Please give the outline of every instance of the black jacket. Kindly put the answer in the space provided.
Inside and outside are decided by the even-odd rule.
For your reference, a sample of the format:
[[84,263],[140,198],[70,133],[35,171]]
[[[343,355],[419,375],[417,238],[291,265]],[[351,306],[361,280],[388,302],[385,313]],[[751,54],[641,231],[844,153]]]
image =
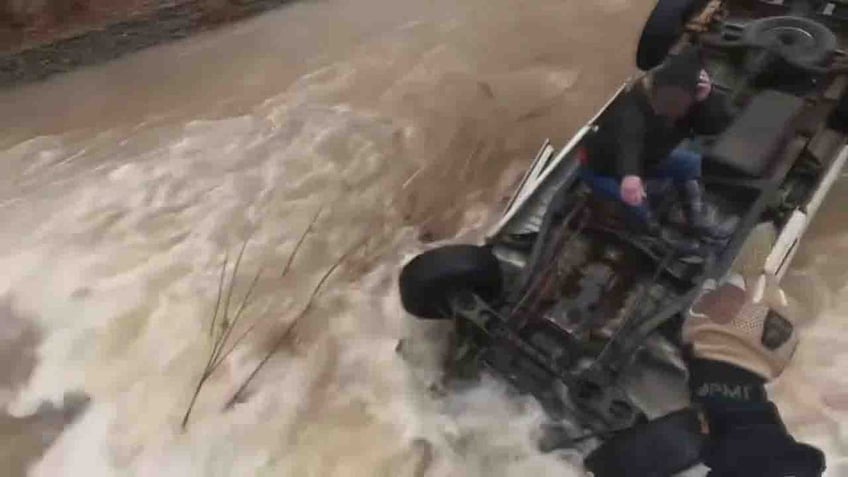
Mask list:
[[693,105],[688,114],[676,123],[655,113],[649,101],[647,92],[641,84],[636,84],[626,91],[622,92],[599,119],[596,131],[590,134],[585,143],[587,166],[596,173],[620,178],[629,175],[650,176],[651,169],[664,159],[682,140],[695,134],[717,134],[727,122],[728,116],[721,97],[714,92],[704,101]]

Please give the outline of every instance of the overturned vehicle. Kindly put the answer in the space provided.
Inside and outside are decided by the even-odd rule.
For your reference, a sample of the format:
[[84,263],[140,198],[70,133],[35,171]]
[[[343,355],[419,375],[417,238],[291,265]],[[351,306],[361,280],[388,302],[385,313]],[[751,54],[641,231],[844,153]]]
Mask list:
[[[453,320],[456,341],[446,375],[463,379],[485,370],[511,383],[520,392],[533,394],[555,422],[572,423],[558,432],[555,425],[544,445],[548,448],[571,446],[591,435],[600,446],[586,460],[597,476],[605,476],[603,460],[619,454],[646,455],[657,438],[677,446],[676,457],[667,459],[668,475],[696,463],[700,444],[697,419],[679,412],[646,426],[647,422],[671,410],[656,402],[657,388],[684,390],[687,376],[680,330],[687,312],[706,282],[726,276],[752,233],[765,224],[777,234],[761,273],[782,277],[797,250],[802,236],[848,160],[848,74],[844,51],[848,6],[835,0],[737,1],[660,0],[644,27],[635,62],[646,72],[687,45],[699,45],[713,85],[707,103],[721,111],[722,126],[713,134],[687,138],[679,147],[701,153],[706,204],[713,218],[729,230],[723,240],[701,240],[697,252],[682,252],[676,241],[686,235],[677,205],[669,202],[668,183],[649,184],[650,200],[661,215],[661,238],[633,232],[620,206],[592,193],[580,176],[582,150],[614,103],[633,83],[625,84],[608,103],[559,150],[547,141],[541,148],[501,217],[482,245],[449,245],[426,251],[406,264],[399,278],[404,309],[419,319]],[[623,443],[609,438],[635,427],[642,429]]]

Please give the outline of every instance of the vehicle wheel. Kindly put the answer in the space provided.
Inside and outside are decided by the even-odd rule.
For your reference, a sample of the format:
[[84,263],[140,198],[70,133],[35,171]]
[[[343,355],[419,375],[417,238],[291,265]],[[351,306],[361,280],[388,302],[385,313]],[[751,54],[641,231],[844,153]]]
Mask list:
[[488,248],[469,245],[450,245],[431,250],[420,254],[404,266],[399,279],[400,293],[403,306],[410,313],[422,319],[446,319],[451,317],[450,298],[459,291],[470,291],[486,301],[492,301],[500,295],[502,287],[502,278],[499,264],[497,259]]
[[704,439],[699,418],[695,410],[685,409],[667,415],[658,419],[642,423],[621,432],[605,442],[586,457],[585,464],[595,477],[637,477],[674,475],[693,466],[699,462]]
[[643,29],[639,42],[636,57],[636,63],[639,68],[646,71],[655,67],[662,63],[671,48],[680,37],[686,22],[697,6],[703,2],[696,0],[659,0],[649,17]]
[[821,66],[831,58],[837,46],[837,39],[833,32],[824,25],[811,19],[791,16],[778,16],[765,18],[751,22],[745,28],[742,39],[746,45],[765,49],[776,54],[788,63],[802,67],[808,67]]

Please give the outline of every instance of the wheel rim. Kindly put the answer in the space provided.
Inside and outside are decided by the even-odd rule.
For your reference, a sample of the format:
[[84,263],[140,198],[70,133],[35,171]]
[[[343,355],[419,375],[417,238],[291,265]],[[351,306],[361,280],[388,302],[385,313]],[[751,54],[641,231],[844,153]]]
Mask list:
[[778,51],[784,55],[789,55],[792,57],[809,55],[814,52],[820,47],[819,43],[811,33],[799,27],[791,26],[779,26],[766,31],[762,35],[763,43],[769,47]]
[[832,53],[836,42],[835,36],[827,27],[809,19],[793,17],[772,17],[752,22],[746,29],[744,36],[747,44],[771,51],[789,62],[802,65],[812,65],[820,63],[827,59]]

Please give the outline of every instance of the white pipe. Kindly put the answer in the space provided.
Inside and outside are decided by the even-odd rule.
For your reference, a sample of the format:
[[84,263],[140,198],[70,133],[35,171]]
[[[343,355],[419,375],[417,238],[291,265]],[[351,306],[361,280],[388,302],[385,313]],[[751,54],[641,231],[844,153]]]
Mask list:
[[808,228],[824,199],[839,177],[848,157],[848,147],[844,147],[819,184],[812,197],[806,205],[794,211],[792,215],[783,229],[765,263],[764,272],[768,274],[772,274],[780,280],[787,271],[789,265],[797,252],[800,240]]

